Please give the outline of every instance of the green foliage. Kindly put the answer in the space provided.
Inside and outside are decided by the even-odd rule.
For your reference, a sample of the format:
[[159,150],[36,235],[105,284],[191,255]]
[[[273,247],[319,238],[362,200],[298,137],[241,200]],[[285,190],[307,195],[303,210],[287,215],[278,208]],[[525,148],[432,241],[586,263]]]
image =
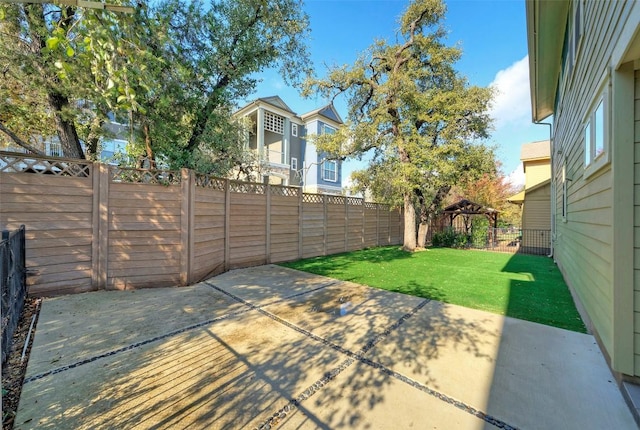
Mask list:
[[[492,89],[472,86],[453,68],[461,53],[458,48],[446,46],[442,40],[447,34],[440,22],[444,19],[445,4],[438,0],[416,0],[410,4],[401,18],[397,44],[391,44],[384,40],[377,41],[351,66],[331,67],[326,79],[309,80],[305,87],[305,94],[317,93],[330,99],[342,94],[346,95],[349,110],[346,124],[339,132],[316,142],[319,148],[337,158],[360,157],[364,154],[371,154],[372,160],[368,168],[353,175],[356,185],[371,192],[376,199],[396,205],[404,204],[406,225],[413,226],[413,206],[420,198],[425,202],[433,200],[443,188],[449,188],[464,177],[494,168],[493,150],[474,142],[487,136],[491,121],[488,113],[489,103],[492,97]],[[415,233],[412,238],[405,234],[405,248],[412,249],[410,241],[415,242]]]
[[[55,119],[64,118],[95,151],[108,113],[126,114],[133,122],[132,144],[138,147],[137,153],[157,159],[174,168],[191,167],[204,172],[225,175],[233,168],[246,169],[250,160],[245,156],[239,126],[232,124],[231,115],[235,100],[246,98],[255,88],[257,81],[255,74],[268,67],[279,67],[286,82],[297,85],[310,73],[308,53],[305,43],[308,33],[308,19],[297,0],[216,0],[211,2],[175,0],[147,1],[136,2],[134,14],[116,14],[109,11],[52,5],[0,5],[5,18],[0,23],[0,63],[8,65],[0,82],[0,98],[10,101],[8,107],[0,106],[0,121],[27,141],[32,135],[50,136],[59,133]],[[51,94],[64,96],[65,108],[51,107]]]
[[377,248],[292,262],[283,265],[292,268],[374,287],[458,305],[584,333],[586,330],[562,275],[552,259],[538,256],[440,248],[432,248],[424,252],[406,253],[396,246]]
[[460,248],[464,248],[469,241],[469,237],[465,233],[457,232],[453,227],[448,227],[441,232],[433,233],[432,243],[434,247]]
[[487,218],[483,216],[476,216],[472,221],[471,234],[470,241],[472,246],[481,248],[487,245],[489,222]]

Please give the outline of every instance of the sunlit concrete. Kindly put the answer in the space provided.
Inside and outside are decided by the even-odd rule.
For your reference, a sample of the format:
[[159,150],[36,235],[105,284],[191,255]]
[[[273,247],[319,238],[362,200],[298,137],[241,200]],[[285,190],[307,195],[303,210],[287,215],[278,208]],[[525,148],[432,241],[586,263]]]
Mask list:
[[535,429],[631,429],[637,427],[592,336],[367,287],[269,265],[229,272],[192,287],[87,293],[44,300],[22,394],[15,428],[87,429],[112,428],[267,428],[407,428],[470,429],[512,428]]

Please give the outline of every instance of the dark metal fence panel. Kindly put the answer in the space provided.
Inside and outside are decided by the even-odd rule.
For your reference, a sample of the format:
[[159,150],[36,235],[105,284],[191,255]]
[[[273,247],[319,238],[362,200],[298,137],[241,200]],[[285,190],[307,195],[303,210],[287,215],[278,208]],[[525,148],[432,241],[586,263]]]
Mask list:
[[1,302],[2,358],[3,365],[8,356],[11,346],[12,338],[24,306],[26,294],[25,241],[25,228],[23,224],[17,231],[2,231],[2,240],[0,244],[0,282],[2,298]]
[[464,227],[445,227],[441,232],[435,231],[432,233],[432,237],[439,234],[448,229],[463,237],[454,242],[470,249],[481,249],[498,252],[518,253],[540,255],[550,255],[551,234],[551,230],[526,229],[522,229],[518,227],[492,228],[485,226],[480,226],[479,228],[473,227],[467,231]]

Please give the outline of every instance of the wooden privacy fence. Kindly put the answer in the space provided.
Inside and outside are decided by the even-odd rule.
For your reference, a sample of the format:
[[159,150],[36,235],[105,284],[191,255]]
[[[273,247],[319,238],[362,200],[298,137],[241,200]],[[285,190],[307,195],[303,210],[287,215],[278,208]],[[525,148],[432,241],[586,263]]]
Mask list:
[[300,188],[240,182],[201,175],[187,169],[177,172],[128,169],[83,161],[0,152],[0,229],[14,229],[23,223],[26,227],[26,261],[31,275],[27,282],[32,294],[51,295],[100,289],[119,289],[156,286],[187,285],[230,269],[292,260],[402,242],[402,216],[399,210],[353,198],[302,193]]

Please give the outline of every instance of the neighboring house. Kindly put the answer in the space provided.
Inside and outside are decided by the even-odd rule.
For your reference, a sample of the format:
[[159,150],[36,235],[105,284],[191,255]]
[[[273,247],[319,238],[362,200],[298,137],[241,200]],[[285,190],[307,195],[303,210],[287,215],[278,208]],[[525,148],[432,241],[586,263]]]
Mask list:
[[246,148],[257,152],[262,168],[260,180],[267,180],[272,184],[302,186],[305,192],[315,193],[342,194],[341,165],[339,161],[327,160],[325,154],[318,152],[313,144],[307,140],[308,136],[315,134],[334,133],[343,122],[332,104],[303,115],[299,116],[288,107],[279,96],[256,99],[233,114],[237,118],[248,118],[251,124]]
[[521,153],[521,159],[525,176],[525,186],[524,190],[509,198],[508,202],[521,205],[521,222],[522,234],[521,251],[526,253],[543,254],[548,254],[550,250],[551,214],[551,173],[550,140],[522,144]]
[[[100,141],[100,153],[99,160],[106,163],[116,164],[113,157],[117,154],[126,154],[126,149],[128,133],[129,128],[127,124],[113,123],[107,123],[103,126],[107,133]],[[45,155],[53,157],[64,157],[61,144],[57,135],[45,139],[39,138],[37,142],[31,142],[35,147],[44,151]],[[15,144],[8,139],[0,140],[0,150],[24,153],[29,152],[22,147]],[[85,142],[81,142],[82,149],[86,151]]]
[[533,120],[538,123],[553,114],[551,206],[554,220],[552,250],[562,272],[617,378],[623,381],[640,382],[640,1],[556,1],[528,0],[526,6]]

